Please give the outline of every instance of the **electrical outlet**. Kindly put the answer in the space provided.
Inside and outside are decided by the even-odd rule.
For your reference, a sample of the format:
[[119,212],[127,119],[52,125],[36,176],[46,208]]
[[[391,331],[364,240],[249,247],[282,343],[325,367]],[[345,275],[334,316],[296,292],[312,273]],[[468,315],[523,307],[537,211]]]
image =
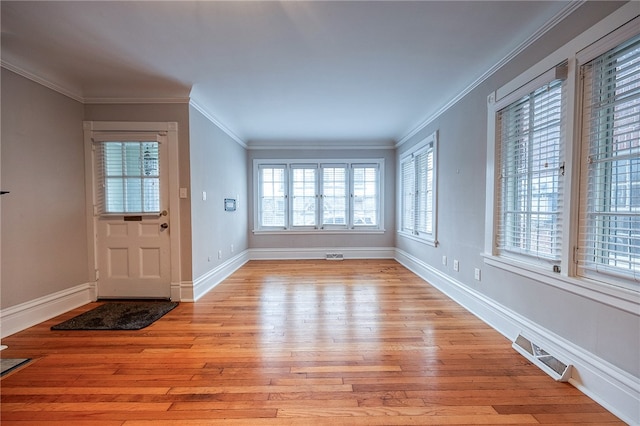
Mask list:
[[474,276],[475,280],[481,281],[481,272],[480,268],[475,268],[474,271]]
[[219,250],[218,253],[218,259],[221,259],[222,257],[222,250]]
[[234,246],[232,243],[230,247],[230,252],[233,253],[234,253]]
[[442,264],[446,266],[447,264],[447,257],[448,256],[444,255],[442,257]]
[[205,201],[206,201],[207,197],[207,195],[206,191],[202,191],[202,200]]
[[454,258],[453,264],[453,268],[455,271],[459,271],[459,261],[455,259]]

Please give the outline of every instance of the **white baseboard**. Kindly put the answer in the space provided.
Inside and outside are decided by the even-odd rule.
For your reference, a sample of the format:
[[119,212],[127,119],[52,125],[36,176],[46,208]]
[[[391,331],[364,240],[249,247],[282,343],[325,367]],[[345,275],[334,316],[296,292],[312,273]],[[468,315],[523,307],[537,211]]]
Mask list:
[[195,302],[216,286],[243,265],[250,260],[249,251],[245,250],[234,257],[223,263],[199,277],[195,279],[192,283],[183,283],[181,290],[180,300],[187,302]]
[[396,249],[395,259],[404,266],[419,276],[512,341],[522,332],[536,341],[539,345],[565,363],[573,365],[570,383],[624,421],[631,425],[640,425],[640,383],[639,379],[592,354],[490,299],[402,250]]
[[4,309],[0,311],[0,337],[4,338],[8,336],[45,321],[96,300],[97,293],[95,283],[86,283],[14,306]]
[[338,253],[343,254],[343,259],[393,259],[395,256],[395,248],[379,248],[373,247],[369,248],[355,247],[343,247],[339,248],[261,248],[249,250],[251,260],[292,260],[315,259],[325,259],[328,253]]

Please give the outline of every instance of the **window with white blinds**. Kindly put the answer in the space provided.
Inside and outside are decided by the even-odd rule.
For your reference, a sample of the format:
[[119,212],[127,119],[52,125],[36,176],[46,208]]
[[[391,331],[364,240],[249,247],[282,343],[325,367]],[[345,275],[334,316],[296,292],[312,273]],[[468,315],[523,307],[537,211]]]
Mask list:
[[297,227],[315,227],[317,224],[317,200],[318,196],[316,171],[318,166],[310,165],[294,165],[291,172],[292,176],[292,226]]
[[556,263],[560,263],[562,238],[563,180],[564,172],[563,149],[563,133],[564,113],[563,100],[563,80],[553,80],[520,98],[497,112],[496,122],[497,156],[500,165],[498,198],[497,203],[499,210],[497,236],[498,254],[514,254]]
[[377,227],[379,223],[379,193],[380,189],[379,180],[379,168],[377,164],[369,165],[353,165],[351,174],[353,183],[352,194],[352,208],[353,212],[352,223],[353,227]]
[[322,170],[322,226],[325,228],[346,226],[348,222],[347,216],[348,212],[348,192],[347,170],[346,165],[325,164],[321,166]]
[[365,163],[331,162],[332,163],[286,162],[282,165],[256,160],[257,196],[256,230],[328,230],[351,229],[381,229],[381,212],[382,202],[380,194],[382,183],[381,160]]
[[159,158],[159,141],[96,141],[94,145],[97,185],[97,202],[98,214],[123,214],[160,213],[160,181]]
[[636,36],[584,65],[581,70],[583,78],[582,138],[583,162],[581,170],[581,194],[579,235],[577,259],[579,274],[606,280],[608,276],[618,276],[640,282],[640,36]]
[[411,152],[401,160],[401,217],[400,232],[409,234],[417,238],[435,242],[435,187],[435,158],[437,134],[433,133],[424,143],[418,144],[416,149]]
[[262,228],[281,228],[285,227],[286,221],[286,196],[287,192],[286,169],[284,165],[267,165],[258,167],[259,179],[259,192],[258,199],[259,222]]

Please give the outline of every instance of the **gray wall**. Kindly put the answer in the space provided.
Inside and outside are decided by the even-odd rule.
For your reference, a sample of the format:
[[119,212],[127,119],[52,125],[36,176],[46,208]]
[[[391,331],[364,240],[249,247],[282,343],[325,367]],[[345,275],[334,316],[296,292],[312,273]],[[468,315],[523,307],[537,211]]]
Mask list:
[[[312,248],[389,248],[395,246],[395,185],[396,179],[395,150],[391,149],[362,150],[348,149],[325,150],[295,149],[283,150],[279,149],[250,149],[248,153],[247,165],[249,178],[249,198],[248,225],[250,232],[248,245],[252,248],[279,249]],[[356,160],[380,158],[385,161],[383,198],[384,196],[384,234],[341,234],[293,235],[267,235],[263,234],[257,235],[250,231],[254,229],[254,196],[253,159],[308,159],[312,160],[333,159]]]
[[80,103],[2,68],[1,103],[2,111],[1,148],[2,189],[12,191],[9,195],[2,196],[1,237],[2,250],[1,265],[1,308],[7,308],[89,282],[88,270],[84,178],[84,156],[82,131],[83,107]]
[[[485,183],[487,115],[487,95],[510,81],[620,6],[619,2],[587,2],[583,7],[519,55],[399,148],[399,156],[436,129],[440,131],[438,169],[438,247],[429,247],[399,236],[396,246],[492,300],[635,376],[640,378],[640,320],[638,316],[590,299],[544,284],[542,277],[536,279],[531,273],[520,275],[492,267],[483,263],[485,215]],[[482,281],[474,281],[474,267],[482,268]],[[454,258],[460,261],[460,272],[453,271],[452,262]],[[442,255],[448,256],[448,266],[442,264]]]
[[[247,182],[246,153],[245,149],[223,132],[192,106],[189,111],[190,129],[191,205],[193,235],[192,239],[193,277],[197,279],[230,258],[248,249],[247,230]],[[224,210],[224,198],[237,198],[237,211],[229,212]],[[206,201],[201,195],[206,191]],[[223,255],[218,259],[218,251]],[[233,253],[230,251],[233,244]]]
[[[170,104],[85,104],[85,114],[84,119],[88,121],[122,121],[155,122],[178,122],[179,166],[179,187],[184,188],[189,188],[190,172],[189,135],[189,108],[186,103],[180,104],[174,103]],[[191,206],[188,199],[180,199],[180,225],[181,277],[181,281],[188,281],[192,279],[191,262]]]

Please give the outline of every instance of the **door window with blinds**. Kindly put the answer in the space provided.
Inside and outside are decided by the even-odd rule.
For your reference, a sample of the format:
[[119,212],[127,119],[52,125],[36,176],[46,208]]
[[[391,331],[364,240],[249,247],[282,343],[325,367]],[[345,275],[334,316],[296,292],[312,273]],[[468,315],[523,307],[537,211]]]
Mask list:
[[160,177],[159,140],[130,140],[126,138],[119,138],[115,140],[106,137],[104,140],[94,140],[94,147],[96,167],[97,195],[97,214],[135,214],[160,213]]
[[436,167],[437,133],[434,133],[418,145],[401,160],[401,221],[400,232],[435,245],[436,240]]
[[363,229],[380,229],[382,200],[380,194],[382,183],[381,159],[368,163],[328,162],[272,162],[256,160],[255,168],[257,195],[255,225],[256,231],[296,230],[301,231]]
[[563,67],[559,67],[548,74],[552,80],[539,85],[498,111],[496,115],[497,158],[499,162],[499,172],[497,245],[499,255],[514,255],[538,261],[560,262],[562,237],[563,180],[564,176],[563,145],[564,108],[563,79],[554,77],[562,76]]
[[636,35],[582,66],[581,71],[583,80],[582,137],[582,152],[580,221],[577,262],[578,274],[608,281],[614,277],[635,280],[635,288],[640,280],[640,35]]

